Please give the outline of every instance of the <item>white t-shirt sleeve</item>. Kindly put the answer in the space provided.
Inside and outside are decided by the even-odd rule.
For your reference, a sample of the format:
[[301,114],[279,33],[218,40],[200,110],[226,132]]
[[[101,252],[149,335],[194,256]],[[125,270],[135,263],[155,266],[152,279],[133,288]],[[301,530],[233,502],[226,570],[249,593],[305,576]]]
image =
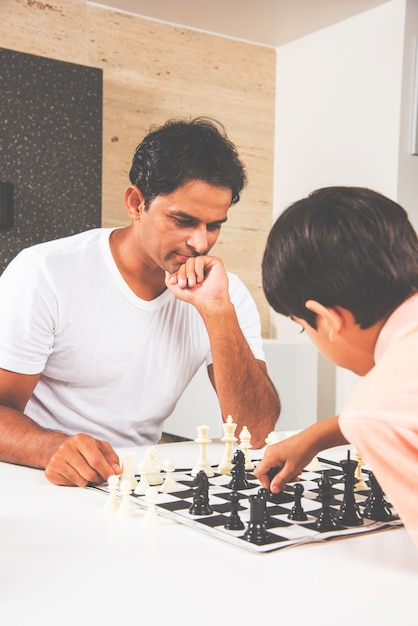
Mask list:
[[42,258],[29,248],[19,253],[2,274],[0,282],[0,367],[15,372],[26,374],[34,374],[42,372],[53,347],[54,341],[54,333],[58,310],[56,297],[54,291],[51,276]]

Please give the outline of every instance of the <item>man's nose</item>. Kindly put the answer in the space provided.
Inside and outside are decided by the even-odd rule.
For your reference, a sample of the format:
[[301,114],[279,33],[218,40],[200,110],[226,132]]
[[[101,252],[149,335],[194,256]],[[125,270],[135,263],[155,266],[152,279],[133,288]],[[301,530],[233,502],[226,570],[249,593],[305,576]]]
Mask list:
[[201,225],[201,226],[194,228],[187,242],[188,246],[194,249],[197,253],[201,254],[205,252],[208,248],[208,235],[207,230],[205,225]]

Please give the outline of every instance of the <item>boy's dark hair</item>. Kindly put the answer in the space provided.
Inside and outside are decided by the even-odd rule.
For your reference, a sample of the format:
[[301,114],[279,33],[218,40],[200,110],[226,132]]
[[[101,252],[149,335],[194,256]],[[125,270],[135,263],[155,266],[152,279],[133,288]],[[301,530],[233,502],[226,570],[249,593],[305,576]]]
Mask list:
[[330,187],[314,191],[306,198],[292,204],[278,218],[270,232],[262,263],[263,286],[268,302],[276,312],[306,320],[315,329],[317,316],[305,308],[305,302],[311,298],[327,307],[340,306],[352,312],[357,323],[364,329],[385,318],[403,301],[418,290],[418,242],[416,233],[404,209],[395,202],[372,190],[354,187]]
[[239,201],[240,194],[246,183],[245,169],[238,156],[235,146],[227,137],[225,129],[220,123],[205,117],[200,117],[189,121],[183,120],[171,120],[159,127],[153,127],[150,132],[136,148],[129,176],[131,183],[137,186],[144,196],[146,210],[154,198],[161,194],[165,195],[173,192],[179,187],[192,180],[201,180],[215,186],[229,188],[232,192],[231,206]]

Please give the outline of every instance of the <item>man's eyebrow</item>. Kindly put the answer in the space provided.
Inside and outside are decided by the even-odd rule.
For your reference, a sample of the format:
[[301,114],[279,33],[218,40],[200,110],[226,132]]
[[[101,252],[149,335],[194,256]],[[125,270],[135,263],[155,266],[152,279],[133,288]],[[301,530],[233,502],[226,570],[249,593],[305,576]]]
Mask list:
[[[202,220],[200,220],[194,216],[188,213],[185,213],[181,211],[174,211],[170,214],[174,217],[178,217],[192,221],[198,222]],[[213,222],[209,222],[206,224],[222,224],[226,222],[228,218],[226,217],[218,220],[214,220]]]

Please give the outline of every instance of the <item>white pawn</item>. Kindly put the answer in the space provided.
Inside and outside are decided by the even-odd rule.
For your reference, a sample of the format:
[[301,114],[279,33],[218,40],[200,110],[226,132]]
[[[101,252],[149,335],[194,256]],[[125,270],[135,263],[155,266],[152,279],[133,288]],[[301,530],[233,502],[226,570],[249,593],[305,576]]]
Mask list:
[[136,516],[135,511],[130,501],[130,496],[132,492],[131,484],[128,478],[121,482],[120,488],[122,495],[122,500],[119,508],[117,512],[119,516],[126,518],[130,518]]
[[149,487],[146,492],[145,497],[147,504],[147,508],[142,524],[149,526],[157,525],[160,521],[155,507],[158,496],[158,489],[155,487]]
[[177,483],[173,477],[173,473],[175,468],[174,462],[170,459],[165,462],[164,469],[166,473],[166,476],[163,483],[159,489],[160,492],[167,493],[171,493],[176,492],[182,490],[182,486],[178,483]]
[[145,495],[150,485],[147,478],[147,464],[145,460],[139,465],[140,479],[134,491],[134,495]]
[[106,502],[105,507],[105,511],[110,512],[116,512],[119,508],[120,502],[116,494],[117,489],[119,484],[119,476],[115,475],[108,476],[109,497]]
[[253,448],[250,442],[251,438],[250,433],[245,425],[240,434],[240,444],[239,446],[242,450],[244,454],[245,460],[245,471],[252,471],[255,467],[250,458],[249,453],[249,449]]

